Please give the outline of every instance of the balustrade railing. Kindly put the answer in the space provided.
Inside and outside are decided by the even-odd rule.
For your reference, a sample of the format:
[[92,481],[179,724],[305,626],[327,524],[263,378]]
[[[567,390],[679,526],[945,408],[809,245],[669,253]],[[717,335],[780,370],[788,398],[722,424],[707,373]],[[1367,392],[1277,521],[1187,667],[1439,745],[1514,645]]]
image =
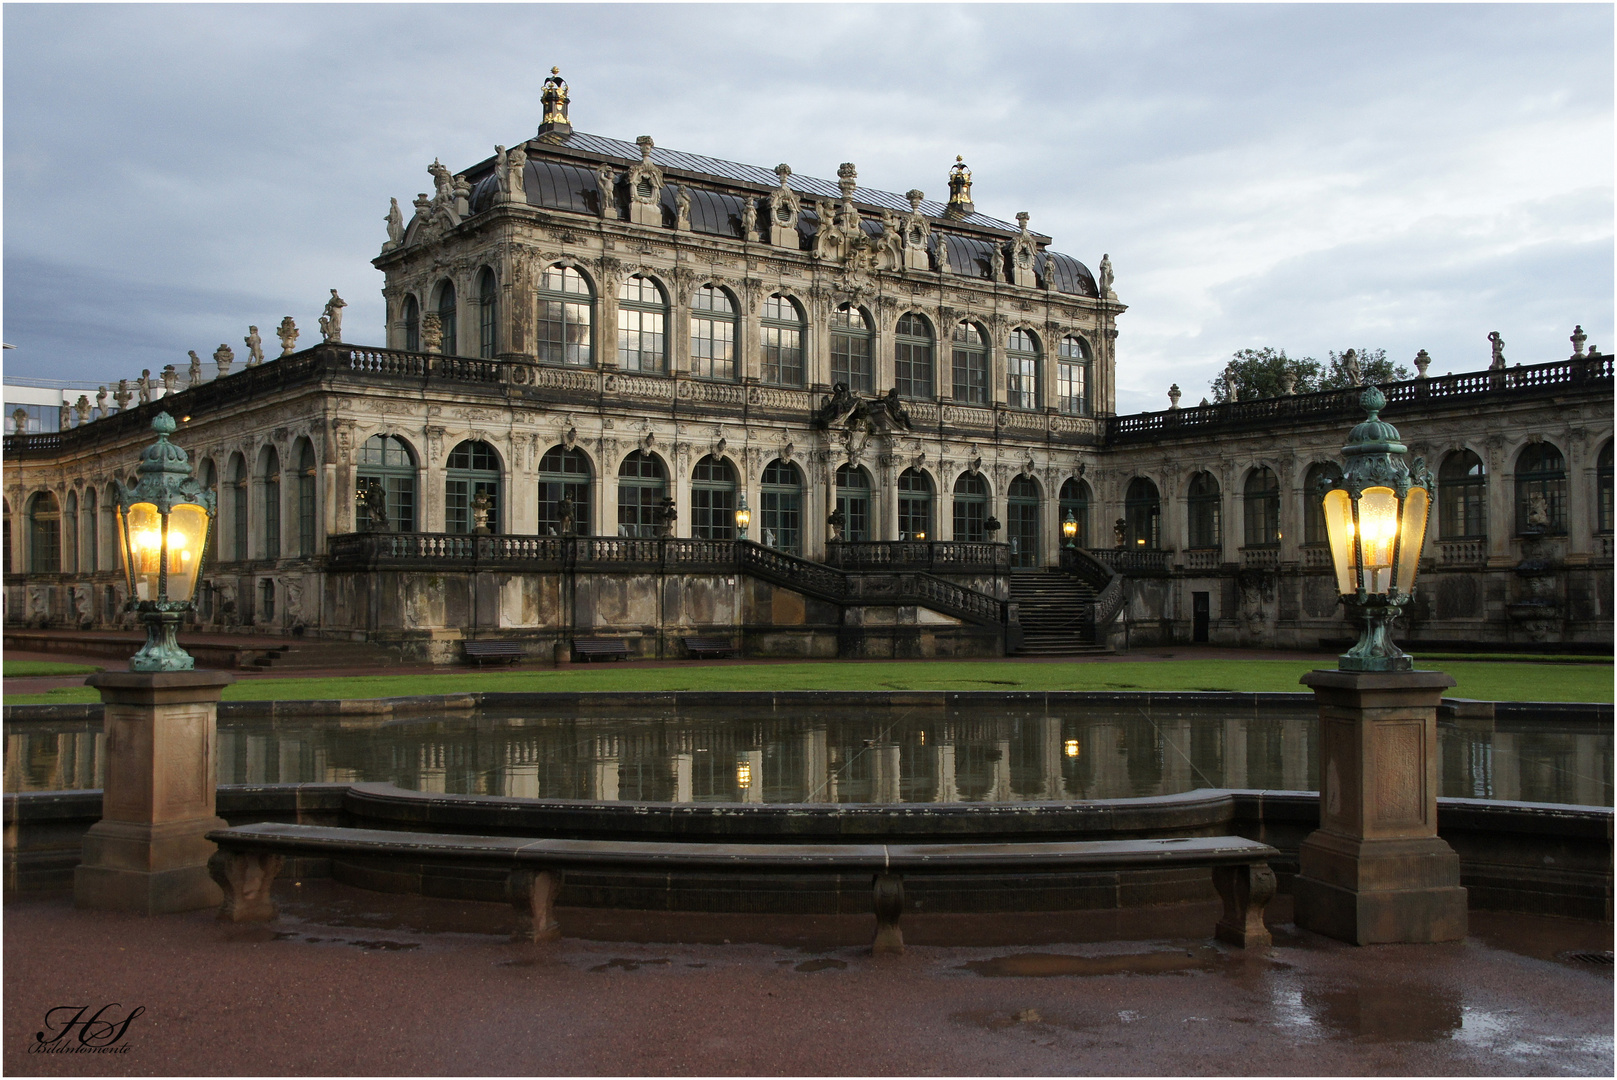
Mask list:
[[1138,549],[1116,548],[1112,549],[1095,549],[1088,552],[1092,557],[1117,572],[1126,576],[1163,575],[1169,572],[1174,552],[1169,551]]
[[1217,549],[1199,549],[1180,552],[1182,566],[1185,570],[1196,571],[1216,570],[1221,566],[1223,558],[1222,550]]
[[1242,565],[1249,569],[1274,569],[1278,567],[1280,559],[1280,552],[1278,547],[1261,546],[1263,547],[1245,547],[1241,548]]
[[1483,539],[1464,539],[1462,540],[1441,540],[1437,542],[1439,562],[1445,565],[1477,565],[1487,561],[1487,541]]
[[1301,547],[1302,564],[1304,569],[1312,571],[1331,570],[1333,566],[1329,546],[1321,544],[1312,544]]
[[1613,537],[1610,533],[1594,536],[1594,553],[1596,557],[1605,561],[1613,561]]
[[827,544],[826,564],[843,569],[901,569],[964,572],[978,571],[1003,572],[1009,569],[1010,554],[1009,545],[1001,543],[942,541],[834,541]]

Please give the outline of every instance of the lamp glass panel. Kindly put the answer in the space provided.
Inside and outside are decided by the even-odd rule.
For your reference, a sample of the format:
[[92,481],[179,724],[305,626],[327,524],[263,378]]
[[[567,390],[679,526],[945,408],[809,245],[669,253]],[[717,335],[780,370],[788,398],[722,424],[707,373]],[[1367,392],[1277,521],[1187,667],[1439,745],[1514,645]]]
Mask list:
[[168,523],[167,597],[172,600],[190,601],[194,593],[207,535],[208,515],[204,507],[194,504],[182,503],[171,507]]
[[1336,489],[1326,493],[1323,500],[1323,512],[1326,525],[1326,532],[1337,577],[1339,594],[1353,595],[1357,589],[1354,566],[1353,546],[1354,532],[1351,500],[1346,490]]
[[1397,573],[1397,587],[1400,593],[1408,595],[1412,590],[1429,518],[1430,501],[1428,492],[1422,487],[1412,487],[1406,495],[1400,532],[1402,536],[1399,567]]
[[1363,563],[1365,589],[1372,594],[1385,594],[1391,588],[1393,553],[1398,533],[1398,498],[1392,488],[1374,487],[1363,490],[1359,503],[1359,541]]
[[155,504],[142,502],[129,506],[120,513],[121,535],[125,548],[129,582],[136,600],[154,600],[158,598],[158,583],[162,542],[161,517]]
[[751,515],[751,511],[746,508],[736,510],[735,515],[736,523],[738,527],[744,529],[750,527]]

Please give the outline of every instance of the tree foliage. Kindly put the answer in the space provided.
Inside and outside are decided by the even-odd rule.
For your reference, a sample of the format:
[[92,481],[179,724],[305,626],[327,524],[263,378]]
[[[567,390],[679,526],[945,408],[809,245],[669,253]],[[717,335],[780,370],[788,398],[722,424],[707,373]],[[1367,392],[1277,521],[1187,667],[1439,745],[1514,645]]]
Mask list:
[[[1223,403],[1228,399],[1227,380],[1233,381],[1239,400],[1275,397],[1285,395],[1285,377],[1288,373],[1294,378],[1293,393],[1301,394],[1347,387],[1354,384],[1345,364],[1345,352],[1330,351],[1328,363],[1324,364],[1310,357],[1290,358],[1284,350],[1266,346],[1260,349],[1244,349],[1236,351],[1220,373],[1210,384],[1213,403]],[[1405,380],[1414,377],[1408,369],[1387,359],[1384,349],[1357,350],[1361,381],[1366,385]]]

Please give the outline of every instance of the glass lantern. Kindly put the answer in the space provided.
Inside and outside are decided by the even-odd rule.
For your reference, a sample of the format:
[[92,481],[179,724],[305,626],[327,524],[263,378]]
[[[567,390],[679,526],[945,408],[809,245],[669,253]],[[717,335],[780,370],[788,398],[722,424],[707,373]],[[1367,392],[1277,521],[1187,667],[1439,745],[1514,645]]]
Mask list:
[[1066,542],[1065,546],[1069,548],[1075,548],[1074,541],[1078,531],[1078,526],[1073,511],[1069,509],[1061,526],[1062,532]]
[[738,539],[746,540],[747,531],[751,523],[752,513],[748,505],[744,492],[740,497],[738,508],[734,512],[735,523],[738,531]]

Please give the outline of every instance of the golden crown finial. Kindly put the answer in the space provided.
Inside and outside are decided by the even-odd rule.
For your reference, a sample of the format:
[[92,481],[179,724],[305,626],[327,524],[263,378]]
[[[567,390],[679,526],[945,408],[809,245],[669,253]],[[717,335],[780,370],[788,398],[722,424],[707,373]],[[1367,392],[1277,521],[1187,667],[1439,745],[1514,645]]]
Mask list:
[[552,75],[559,75],[559,66],[553,66],[551,70]]

